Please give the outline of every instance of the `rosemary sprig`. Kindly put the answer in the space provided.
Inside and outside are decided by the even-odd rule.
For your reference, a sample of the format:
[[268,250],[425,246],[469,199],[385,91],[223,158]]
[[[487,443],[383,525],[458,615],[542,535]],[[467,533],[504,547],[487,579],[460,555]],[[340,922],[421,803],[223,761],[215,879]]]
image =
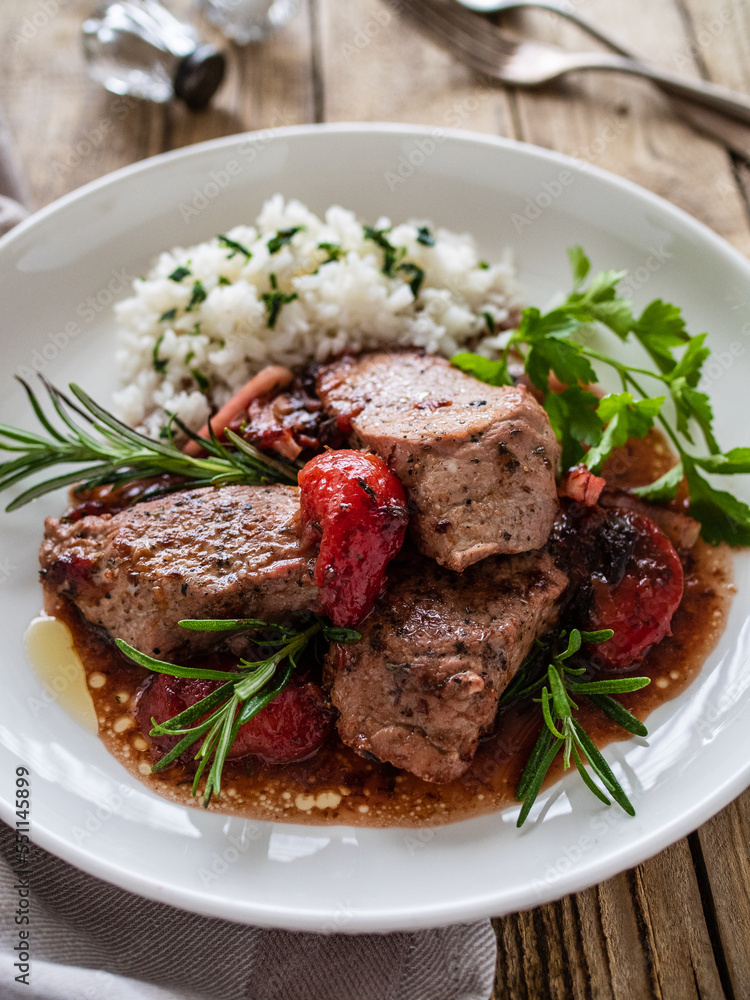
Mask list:
[[230,434],[231,448],[219,441],[212,432],[209,439],[197,436],[174,416],[171,422],[188,436],[201,444],[207,455],[199,458],[186,455],[175,446],[170,423],[169,440],[154,440],[130,428],[100,406],[75,384],[69,386],[75,401],[40,376],[60,426],[48,416],[35,394],[27,383],[20,379],[36,416],[47,436],[0,424],[0,451],[18,453],[16,458],[0,463],[0,492],[36,474],[59,465],[75,465],[74,471],[41,480],[12,501],[5,509],[10,512],[45,494],[62,487],[79,484],[82,491],[104,485],[116,485],[171,474],[184,479],[179,488],[218,485],[281,482],[295,483],[299,466],[270,458],[237,436]]
[[[651,680],[645,676],[595,681],[580,681],[587,668],[571,666],[567,661],[578,653],[583,643],[595,644],[607,641],[614,634],[610,629],[587,633],[573,628],[569,633],[563,632],[552,647],[539,644],[524,664],[513,687],[508,690],[504,703],[523,697],[541,688],[541,696],[533,700],[541,706],[543,722],[537,741],[528,759],[517,789],[516,798],[523,804],[516,826],[523,826],[552,764],[562,750],[565,770],[573,763],[589,790],[606,805],[611,804],[606,792],[631,816],[635,814],[633,806],[601,753],[574,715],[579,708],[572,696],[584,696],[626,731],[641,736],[647,736],[647,728],[610,695],[631,692],[647,686]],[[602,791],[584,766],[587,761],[606,791]],[[541,663],[547,664],[544,673],[539,674]]]
[[155,659],[139,651],[120,639],[116,639],[117,647],[135,663],[153,672],[183,678],[225,681],[216,690],[169,720],[159,723],[152,718],[151,736],[182,736],[177,744],[151,768],[155,772],[162,771],[202,739],[195,756],[198,765],[191,792],[195,796],[205,769],[210,764],[202,799],[203,808],[207,808],[213,795],[220,796],[223,767],[241,726],[257,715],[287,686],[301,654],[318,633],[330,641],[349,643],[360,641],[360,634],[352,630],[334,626],[317,616],[313,623],[300,632],[255,619],[209,620],[183,620],[179,624],[188,630],[213,632],[261,629],[278,633],[276,637],[257,641],[256,645],[278,647],[268,658],[252,662],[241,658],[236,672],[184,667]]

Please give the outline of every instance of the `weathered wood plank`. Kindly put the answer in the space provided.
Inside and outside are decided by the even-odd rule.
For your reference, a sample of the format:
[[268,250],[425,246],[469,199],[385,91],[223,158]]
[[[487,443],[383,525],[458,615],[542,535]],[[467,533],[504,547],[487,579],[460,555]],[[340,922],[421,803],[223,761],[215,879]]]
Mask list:
[[725,965],[725,976],[735,998],[750,997],[750,790],[739,798],[700,829],[697,836],[701,855],[697,868],[705,908],[715,923]]
[[381,120],[427,124],[439,127],[455,127],[503,135],[514,135],[514,128],[507,93],[482,80],[418,33],[410,22],[398,14],[398,4],[380,3],[355,4],[344,0],[318,0],[320,15],[324,115],[326,121]]

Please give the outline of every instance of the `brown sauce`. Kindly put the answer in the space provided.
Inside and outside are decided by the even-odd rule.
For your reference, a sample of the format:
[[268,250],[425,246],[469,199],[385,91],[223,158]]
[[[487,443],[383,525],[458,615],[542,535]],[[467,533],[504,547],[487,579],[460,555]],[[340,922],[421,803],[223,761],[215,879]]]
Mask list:
[[[334,734],[313,758],[292,765],[269,767],[252,758],[225,766],[221,798],[210,803],[210,811],[262,820],[299,823],[344,824],[375,827],[437,825],[494,812],[513,803],[520,773],[539,732],[541,717],[538,705],[526,703],[501,711],[495,733],[483,740],[467,774],[448,785],[432,785],[389,765],[367,761],[342,744]],[[623,705],[643,720],[660,704],[677,696],[693,681],[724,630],[733,593],[731,552],[726,546],[712,547],[700,539],[685,561],[685,595],[672,623],[673,634],[661,642],[632,673],[649,675],[653,682],[646,688],[622,697]],[[200,806],[191,794],[192,773],[180,763],[163,773],[150,773],[154,758],[149,741],[139,732],[132,715],[138,690],[148,672],[126,662],[106,636],[85,624],[75,608],[67,602],[49,600],[47,611],[66,622],[85,668],[99,724],[99,735],[110,752],[136,777],[159,794],[179,804]],[[643,441],[631,442],[612,457],[604,473],[619,488],[653,481],[675,462],[660,435],[654,434]],[[600,746],[626,737],[622,730],[591,705],[582,705],[578,718]],[[559,777],[562,761],[550,780]]]

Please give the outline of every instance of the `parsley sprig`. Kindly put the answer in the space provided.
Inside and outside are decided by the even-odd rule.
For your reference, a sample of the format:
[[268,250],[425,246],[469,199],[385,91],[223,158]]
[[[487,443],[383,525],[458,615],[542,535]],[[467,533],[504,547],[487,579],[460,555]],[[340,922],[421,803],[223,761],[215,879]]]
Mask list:
[[362,636],[353,630],[336,627],[317,616],[312,624],[300,632],[256,619],[208,620],[182,620],[179,625],[189,630],[215,632],[258,630],[278,633],[270,638],[254,640],[256,645],[276,649],[267,658],[251,662],[241,658],[236,672],[185,667],[158,660],[141,652],[120,639],[116,639],[117,647],[132,661],[150,671],[180,678],[212,680],[224,682],[211,693],[171,719],[158,723],[152,718],[151,736],[181,736],[174,747],[152,766],[152,771],[157,772],[168,767],[200,740],[194,759],[198,762],[191,793],[196,796],[204,772],[210,763],[202,798],[202,807],[207,808],[213,795],[219,796],[224,765],[241,727],[261,712],[287,686],[303,652],[314,637],[320,634],[327,640],[343,643],[357,642]]
[[[633,437],[642,438],[658,423],[671,441],[680,462],[657,481],[634,491],[652,502],[673,499],[684,477],[688,484],[692,515],[701,523],[703,537],[713,543],[750,544],[750,507],[732,495],[714,488],[702,473],[726,475],[750,472],[750,448],[740,447],[723,453],[713,432],[713,414],[709,397],[698,388],[704,364],[711,353],[705,343],[707,334],[689,335],[679,307],[656,298],[636,317],[630,301],[617,294],[617,287],[627,272],[611,270],[590,276],[590,262],[579,246],[568,251],[573,275],[573,289],[561,305],[544,314],[537,307],[524,309],[518,329],[512,332],[500,358],[494,361],[469,352],[454,356],[453,363],[481,380],[497,386],[514,383],[508,367],[512,358],[520,356],[531,382],[543,393],[544,405],[562,447],[564,468],[582,461],[594,472],[598,472],[613,450]],[[651,366],[633,365],[591,345],[591,324],[605,327],[621,342],[639,343]],[[598,380],[595,364],[612,368],[620,379],[621,391],[600,398],[589,387]],[[551,373],[566,386],[560,393],[550,389]],[[699,433],[709,456],[695,453]],[[670,399],[674,418],[664,407]]]
[[[216,485],[285,482],[295,484],[299,467],[264,455],[239,436],[227,429],[228,445],[219,441],[213,432],[209,438],[200,438],[173,415],[166,440],[154,440],[130,428],[104,409],[75,384],[69,386],[75,401],[40,376],[58,421],[57,427],[28,384],[21,380],[37,419],[48,436],[0,424],[0,450],[18,456],[0,464],[0,492],[34,475],[60,465],[74,465],[74,470],[38,482],[14,499],[5,509],[10,512],[51,491],[76,484],[84,491],[103,485],[115,486],[169,474],[183,478],[177,489]],[[199,441],[207,455],[199,458],[185,455],[172,440],[172,423],[193,440]]]
[[[564,770],[573,763],[589,790],[606,805],[611,804],[607,793],[631,816],[635,814],[632,804],[603,756],[574,714],[579,707],[573,696],[586,698],[626,731],[641,736],[647,736],[647,728],[611,695],[640,690],[651,682],[648,677],[633,677],[592,681],[580,680],[587,671],[586,666],[573,666],[569,661],[578,654],[583,643],[596,644],[607,641],[614,633],[610,630],[586,632],[574,628],[568,632],[563,631],[550,647],[539,643],[501,699],[501,705],[526,697],[540,689],[540,696],[533,701],[541,706],[543,721],[537,741],[528,759],[517,789],[516,799],[523,804],[517,822],[518,827],[523,825],[542,787],[545,778],[555,759],[562,751]],[[605,789],[599,787],[586,769],[586,761]]]

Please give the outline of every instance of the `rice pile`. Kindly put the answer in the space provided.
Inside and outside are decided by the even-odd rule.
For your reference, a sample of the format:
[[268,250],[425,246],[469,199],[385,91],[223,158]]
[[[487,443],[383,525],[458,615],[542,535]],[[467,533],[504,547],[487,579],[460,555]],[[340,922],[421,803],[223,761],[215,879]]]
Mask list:
[[279,363],[294,367],[352,350],[413,345],[448,357],[467,346],[489,355],[503,342],[502,330],[512,322],[519,303],[510,258],[494,265],[480,260],[471,237],[413,222],[394,225],[382,218],[369,230],[349,211],[334,205],[320,219],[299,202],[275,196],[265,204],[254,226],[241,225],[209,242],[163,253],[145,278],[134,281],[134,295],[115,306],[119,326],[117,360],[122,386],[115,401],[123,420],[158,436],[171,412],[197,430],[211,413],[266,364]]

